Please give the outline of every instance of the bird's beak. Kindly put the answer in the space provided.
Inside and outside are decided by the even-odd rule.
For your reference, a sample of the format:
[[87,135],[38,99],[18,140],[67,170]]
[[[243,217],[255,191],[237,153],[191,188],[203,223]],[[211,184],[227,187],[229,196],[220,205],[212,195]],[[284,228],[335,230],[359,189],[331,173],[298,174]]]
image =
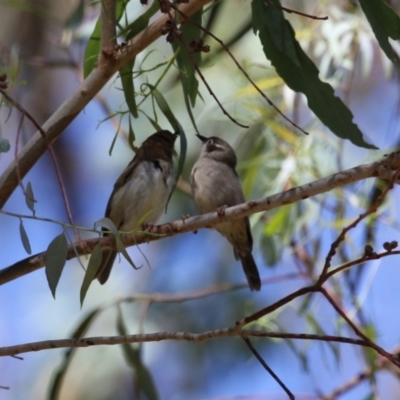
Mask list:
[[209,139],[208,138],[203,136],[199,134],[195,135],[204,143],[205,142]]

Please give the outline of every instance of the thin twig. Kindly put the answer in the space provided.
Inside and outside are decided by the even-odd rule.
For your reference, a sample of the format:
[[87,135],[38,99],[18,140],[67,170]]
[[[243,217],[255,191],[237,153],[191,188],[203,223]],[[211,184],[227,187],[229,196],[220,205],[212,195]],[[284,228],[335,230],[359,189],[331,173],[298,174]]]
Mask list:
[[[193,58],[193,57],[190,50],[188,49],[183,40],[182,37],[174,32],[174,36],[177,40],[178,39],[188,56],[190,61],[208,90],[210,94],[215,100],[223,113],[225,115],[233,122],[239,126],[245,128],[249,128],[249,126],[238,122],[238,121],[229,114],[213,91],[202,73],[200,69]],[[178,8],[174,7],[179,12],[180,12]]]
[[284,7],[278,4],[274,3],[269,0],[264,0],[265,3],[269,6],[271,6],[279,9],[291,14],[295,14],[306,17],[311,19],[318,20],[328,20],[328,16],[322,17],[313,16],[305,13]]
[[249,348],[253,354],[261,364],[274,379],[281,387],[287,394],[290,399],[294,400],[295,398],[293,394],[291,392],[283,382],[274,372],[268,365],[265,361],[252,344],[248,337],[243,337],[243,339],[246,344]]
[[252,85],[267,102],[274,110],[293,126],[298,129],[303,133],[308,135],[309,134],[305,131],[282,112],[265,94],[256,84],[250,77],[247,73],[239,63],[229,49],[224,43],[224,42],[217,37],[211,32],[206,29],[199,24],[181,11],[173,5],[171,5],[180,15],[189,21],[194,25],[200,29],[206,34],[210,36],[219,43],[231,58],[238,68]]
[[319,291],[320,291],[333,307],[336,311],[346,322],[349,326],[353,329],[354,333],[367,343],[375,350],[384,357],[396,365],[400,367],[400,361],[395,357],[391,354],[379,346],[371,340],[362,332],[358,328],[350,319],[342,309],[340,308],[329,294],[325,288],[321,287]]
[[370,255],[364,255],[364,256],[357,259],[349,262],[328,272],[326,275],[325,281],[327,280],[334,275],[338,273],[348,269],[356,265],[358,265],[364,263],[368,261],[380,259],[389,256],[393,254],[400,255],[400,250],[395,250],[397,251],[388,251],[380,253],[374,253]]
[[393,188],[394,182],[398,179],[400,172],[400,166],[393,175],[385,189],[378,197],[373,205],[367,209],[364,213],[360,214],[358,218],[350,224],[343,229],[338,237],[331,245],[330,250],[327,255],[323,269],[323,270],[320,276],[320,280],[323,280],[328,271],[331,264],[331,261],[336,252],[337,249],[340,244],[344,240],[347,233],[354,228],[364,219],[369,215],[377,211],[378,207],[381,205],[389,191]]
[[[370,379],[372,375],[376,373],[377,370],[385,370],[387,369],[394,374],[398,380],[400,371],[400,370],[388,362],[388,360],[380,356],[375,362],[373,367],[371,369],[370,367],[365,369],[339,387],[335,389],[330,393],[321,397],[321,400],[334,400],[338,398],[361,383],[365,380]],[[391,350],[391,354],[397,354],[400,350],[400,346],[397,346]],[[395,370],[392,369],[395,368]]]
[[205,331],[200,333],[182,332],[162,332],[142,334],[111,336],[82,338],[76,339],[72,338],[66,339],[41,341],[5,347],[0,347],[0,357],[9,356],[14,356],[18,354],[61,348],[76,348],[87,347],[97,345],[118,345],[123,344],[156,342],[170,340],[195,342],[199,343],[218,338],[233,337],[241,338],[246,337],[254,337],[287,339],[310,340],[317,340],[325,342],[334,342],[343,343],[372,348],[376,348],[370,342],[358,339],[336,336],[309,334],[304,334],[273,332],[266,332],[254,330],[238,330],[235,328],[221,328],[215,330]]
[[[42,128],[26,109],[20,104],[7,94],[4,90],[0,88],[0,93],[16,108],[21,112],[21,114],[26,116],[40,133],[45,141],[47,148],[49,151],[55,170],[57,178],[59,184],[67,214],[69,220],[74,229],[76,237],[79,241],[81,240],[79,232],[76,228],[70,207],[66,191],[58,164],[56,156],[50,142],[48,140],[46,134]],[[18,154],[16,154],[15,162],[17,167],[17,174],[20,186],[22,184],[22,175],[19,167],[19,163]],[[25,197],[26,195],[25,190],[23,189]],[[18,134],[17,137],[18,140]]]

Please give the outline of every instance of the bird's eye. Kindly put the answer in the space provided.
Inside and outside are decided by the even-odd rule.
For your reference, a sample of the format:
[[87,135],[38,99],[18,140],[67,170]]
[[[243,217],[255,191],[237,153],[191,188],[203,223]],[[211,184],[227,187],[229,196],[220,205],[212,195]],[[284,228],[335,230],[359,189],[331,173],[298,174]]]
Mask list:
[[213,143],[214,145],[214,140],[213,139],[209,139],[207,143],[208,144],[212,145]]

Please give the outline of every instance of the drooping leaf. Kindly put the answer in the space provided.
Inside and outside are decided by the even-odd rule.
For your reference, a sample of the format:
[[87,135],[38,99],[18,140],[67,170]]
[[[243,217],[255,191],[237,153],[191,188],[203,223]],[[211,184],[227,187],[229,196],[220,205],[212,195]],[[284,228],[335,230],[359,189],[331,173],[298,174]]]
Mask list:
[[[370,376],[370,380],[375,383],[375,376],[374,372],[376,371],[377,365],[376,361],[377,361],[378,356],[377,352],[373,349],[369,347],[362,347],[363,353],[364,353],[364,357],[368,365],[372,372]],[[375,327],[371,324],[367,324],[363,329],[364,332],[369,339],[374,342],[376,341],[377,335]]]
[[[138,118],[138,113],[136,101],[135,96],[134,83],[133,70],[135,59],[132,59],[121,67],[119,71],[123,90],[125,99],[129,110],[133,117]],[[123,32],[127,32],[126,36],[126,40],[129,40],[135,36],[148,26],[149,20],[159,9],[159,1],[154,1],[149,9],[125,29],[124,28]]]
[[128,137],[128,142],[131,149],[136,153],[138,149],[134,144],[136,137],[136,136],[132,127],[131,118],[129,118],[129,122]]
[[[179,69],[184,96],[189,99],[192,107],[195,106],[199,83],[196,77],[196,71],[194,64],[200,67],[201,61],[201,52],[192,52],[190,45],[193,41],[199,40],[201,37],[201,31],[199,27],[189,21],[188,21],[180,26],[180,28],[182,35],[180,40],[176,39],[171,43],[174,51],[180,50],[177,54],[177,62]],[[192,20],[201,26],[202,14],[202,9],[201,9],[191,16],[191,21]]]
[[264,259],[269,266],[274,266],[277,262],[280,256],[280,252],[278,249],[277,242],[277,238],[274,236],[266,235],[266,234],[261,237],[260,244],[260,246]]
[[126,103],[130,112],[134,118],[138,118],[138,112],[135,97],[134,83],[133,74],[134,58],[121,67],[119,71],[123,90]]
[[[61,387],[69,366],[78,348],[70,348],[65,352],[63,361],[56,371],[54,372],[51,383],[49,387],[49,393],[48,400],[58,400],[59,398]],[[82,337],[87,331],[97,315],[103,309],[97,308],[86,315],[70,337],[73,339],[78,339]]]
[[97,223],[94,224],[102,227],[112,232],[114,235],[116,239],[116,246],[118,251],[121,252],[124,257],[130,264],[134,269],[140,269],[140,267],[136,267],[126,250],[126,249],[122,242],[120,234],[117,227],[115,225],[109,218],[105,217],[95,222]]
[[177,180],[178,180],[182,173],[184,166],[186,157],[187,149],[187,139],[184,131],[182,127],[178,121],[178,129],[180,140],[180,153],[178,162],[177,175]]
[[66,262],[68,250],[68,243],[64,233],[62,233],[54,238],[52,242],[49,245],[46,252],[45,262],[46,266],[45,267],[46,275],[50,289],[54,298],[57,286],[61,275]]
[[[282,10],[276,7],[266,5],[263,0],[252,0],[253,29],[255,34],[258,32],[266,57],[271,61],[277,72],[292,90],[303,93],[307,98],[309,107],[316,115],[334,134],[343,139],[347,139],[357,146],[376,150],[376,147],[364,141],[361,131],[353,121],[353,114],[339,98],[335,96],[333,88],[328,84],[319,79],[319,72],[316,66],[301,48],[295,37],[294,31],[289,22],[285,20]],[[277,4],[280,4],[278,0],[270,0]]]
[[0,153],[4,152],[5,153],[9,151],[10,149],[10,144],[8,140],[4,138],[0,138]]
[[22,219],[20,221],[20,225],[19,227],[21,240],[25,250],[28,254],[31,254],[31,248],[28,236],[24,227]]
[[[128,344],[123,344],[122,347],[124,357],[128,365],[132,368],[135,392],[138,393],[138,398],[141,398],[140,394],[143,394],[147,400],[158,400],[159,398],[158,392],[152,376],[148,368],[143,363],[141,357],[140,349],[136,346]],[[117,323],[117,328],[119,335],[127,335],[127,331],[123,319],[121,310],[119,308]]]
[[380,0],[360,0],[360,4],[363,11],[369,22],[377,40],[380,46],[388,58],[393,62],[399,60],[389,42],[389,37],[395,40],[400,39],[400,18],[394,11],[387,2]]
[[168,120],[175,132],[179,131],[179,126],[178,122],[176,118],[172,112],[167,102],[163,96],[153,85],[145,83],[144,86],[148,86],[151,89],[153,98],[156,100],[158,106]]
[[81,308],[86,295],[86,294],[91,284],[97,273],[101,263],[102,259],[102,253],[100,244],[98,243],[95,247],[91,255],[82,284],[80,292],[80,296]]
[[151,124],[156,131],[162,130],[161,129],[161,128],[156,121],[149,116],[144,112],[141,110],[139,111],[143,113],[141,114],[144,114]]
[[101,23],[99,18],[96,24],[92,34],[86,46],[84,57],[84,66],[83,70],[84,74],[85,79],[92,71],[95,67],[99,56],[100,48],[100,37]]
[[[185,104],[192,124],[198,135],[199,133],[193,114],[191,107],[195,107],[196,98],[199,92],[199,83],[196,77],[196,70],[194,64],[199,67],[201,63],[201,52],[192,52],[190,45],[193,41],[199,40],[201,37],[201,29],[197,26],[189,21],[182,24],[180,28],[182,32],[181,40],[174,40],[171,44],[175,53],[179,70],[180,78],[184,95]],[[199,9],[190,19],[200,25],[202,21],[202,13],[203,9]]]
[[32,187],[31,182],[28,182],[25,193],[25,201],[28,208],[35,214],[35,202],[34,195]]

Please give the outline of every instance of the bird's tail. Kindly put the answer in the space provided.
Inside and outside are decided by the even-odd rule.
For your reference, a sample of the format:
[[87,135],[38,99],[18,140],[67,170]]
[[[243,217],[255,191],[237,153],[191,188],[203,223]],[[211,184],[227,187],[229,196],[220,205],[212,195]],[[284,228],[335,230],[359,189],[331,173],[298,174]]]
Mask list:
[[102,256],[102,261],[99,268],[95,278],[97,278],[100,283],[100,284],[104,284],[108,279],[115,260],[117,253],[116,251],[103,251]]
[[258,270],[251,252],[248,253],[244,255],[239,255],[242,265],[244,271],[250,288],[252,290],[259,291],[261,287],[261,282]]

